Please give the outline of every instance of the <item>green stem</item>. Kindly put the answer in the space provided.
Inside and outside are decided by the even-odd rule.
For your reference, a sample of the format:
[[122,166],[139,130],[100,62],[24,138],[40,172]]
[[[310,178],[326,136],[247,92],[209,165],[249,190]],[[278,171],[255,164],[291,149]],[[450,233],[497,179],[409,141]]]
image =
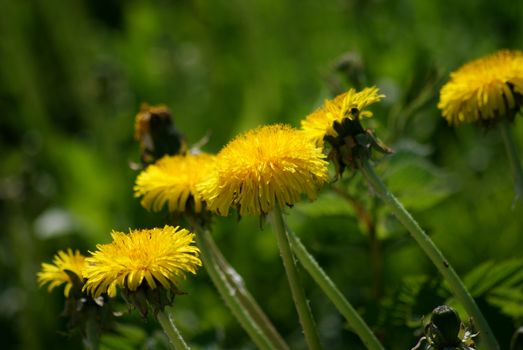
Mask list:
[[234,290],[238,300],[271,343],[271,348],[279,350],[289,350],[288,346],[273,325],[269,319],[260,307],[254,298],[246,288],[243,279],[227,261],[216,244],[212,236],[208,231],[204,231],[203,234],[214,260],[219,268],[225,276],[230,287]]
[[402,223],[449,284],[456,297],[462,304],[467,312],[474,320],[475,324],[480,332],[480,335],[486,348],[492,350],[499,350],[499,346],[486,320],[472,297],[455,271],[434,243],[392,193],[389,192],[385,185],[378,176],[368,161],[364,160],[361,165],[361,171],[371,186],[382,199],[389,207],[400,222]]
[[190,349],[185,342],[177,328],[174,322],[173,317],[171,311],[170,312],[167,307],[164,311],[160,311],[157,315],[157,319],[161,325],[164,331],[168,337],[173,349],[178,350],[186,350]]
[[349,325],[353,330],[361,339],[368,349],[375,350],[383,350],[383,347],[365,322],[343,295],[325,272],[318,264],[314,258],[306,249],[294,232],[287,228],[288,235],[292,248],[298,259],[302,265],[333,303],[341,314],[345,317]]
[[499,123],[500,130],[502,135],[506,150],[512,170],[514,178],[514,184],[515,196],[513,201],[513,205],[522,197],[523,193],[523,172],[521,163],[517,148],[510,127],[510,121],[504,117],[504,120]]
[[88,319],[86,323],[85,335],[83,339],[83,343],[86,350],[99,350],[99,342],[100,334],[99,327],[96,321],[96,316],[92,311],[88,315]]
[[200,256],[206,269],[224,301],[244,329],[258,348],[267,350],[274,349],[273,345],[267,338],[258,325],[254,321],[252,317],[238,300],[235,289],[229,284],[225,275],[219,268],[217,263],[213,257],[212,250],[204,237],[208,232],[201,228],[197,227],[196,241],[200,251]]
[[321,348],[320,342],[310,308],[305,297],[305,294],[300,282],[293,255],[291,249],[288,236],[286,231],[282,210],[277,204],[271,213],[272,223],[277,239],[280,252],[286,272],[290,287],[292,296],[296,307],[299,318],[309,349],[315,350]]

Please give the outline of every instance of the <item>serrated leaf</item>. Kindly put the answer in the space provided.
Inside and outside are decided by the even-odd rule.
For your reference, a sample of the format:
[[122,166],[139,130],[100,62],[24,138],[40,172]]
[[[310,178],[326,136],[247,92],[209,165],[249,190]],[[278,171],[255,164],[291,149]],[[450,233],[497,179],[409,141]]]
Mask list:
[[523,317],[523,290],[519,289],[509,288],[497,288],[487,297],[487,301],[491,304],[496,306],[500,308],[503,313],[510,316],[514,318],[519,318]]
[[455,191],[455,185],[452,177],[448,174],[423,158],[416,156],[408,156],[402,155],[392,161],[384,174],[384,178],[390,191],[398,196],[405,207],[416,210],[424,210],[433,206],[448,196]]
[[465,284],[472,296],[478,297],[496,288],[506,288],[523,286],[523,260],[519,259],[514,259],[496,263],[491,261],[483,263],[467,275],[464,279]]
[[440,280],[427,277],[428,276],[417,276],[415,277],[405,278],[395,294],[391,308],[390,313],[397,323],[402,323],[410,327],[415,328],[420,326],[420,321],[423,315],[428,314],[435,307],[439,305],[444,301],[448,294],[442,287]]

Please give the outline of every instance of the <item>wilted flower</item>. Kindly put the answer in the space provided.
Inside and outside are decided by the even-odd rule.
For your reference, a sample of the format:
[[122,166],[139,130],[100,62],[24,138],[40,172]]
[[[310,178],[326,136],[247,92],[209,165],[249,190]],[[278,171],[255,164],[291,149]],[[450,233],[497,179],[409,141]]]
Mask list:
[[185,153],[187,148],[184,136],[178,130],[173,123],[170,110],[165,105],[150,106],[144,102],[135,118],[135,139],[140,142],[141,154],[141,160],[144,165],[151,164],[165,155],[173,155]]

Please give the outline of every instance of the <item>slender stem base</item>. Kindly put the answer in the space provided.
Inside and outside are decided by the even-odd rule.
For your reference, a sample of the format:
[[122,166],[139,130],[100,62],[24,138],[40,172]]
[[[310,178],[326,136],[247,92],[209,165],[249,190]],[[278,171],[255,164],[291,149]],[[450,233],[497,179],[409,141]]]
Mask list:
[[333,303],[341,314],[343,315],[352,329],[360,338],[368,349],[373,350],[383,350],[383,347],[365,322],[343,295],[325,272],[318,264],[314,258],[306,249],[294,232],[287,228],[288,235],[292,248],[298,259],[302,265]]
[[167,335],[172,346],[176,350],[186,350],[190,349],[185,342],[177,328],[174,322],[171,312],[166,308],[165,310],[158,313],[157,318],[162,327],[164,331]]
[[83,339],[84,348],[87,350],[98,350],[99,346],[100,332],[99,327],[96,321],[96,317],[93,312],[88,315],[88,318],[86,326],[85,335]]
[[499,127],[502,135],[506,150],[512,170],[514,178],[514,184],[515,196],[513,202],[513,207],[517,201],[521,199],[523,195],[523,171],[517,147],[513,138],[512,132],[510,128],[509,121],[505,118],[499,123]]
[[202,231],[203,237],[209,247],[212,258],[218,268],[226,278],[229,285],[229,289],[233,289],[238,301],[246,311],[252,318],[255,323],[271,343],[271,348],[277,350],[289,350],[288,346],[273,325],[267,316],[247,289],[244,284],[243,278],[236,271],[227,261],[216,244],[211,234],[207,231]]
[[286,230],[282,210],[277,204],[271,213],[272,223],[277,239],[280,252],[289,283],[291,292],[308,346],[312,350],[321,349],[321,347],[312,314],[306,299],[304,291],[301,285],[289,242],[289,239]]
[[251,316],[239,301],[237,297],[235,288],[228,283],[226,275],[220,270],[208,242],[205,237],[209,233],[201,228],[197,228],[196,240],[200,251],[200,256],[206,269],[224,301],[244,329],[258,348],[270,350],[277,348],[269,340],[261,330]]
[[430,259],[449,284],[456,297],[462,304],[467,312],[474,320],[475,324],[480,332],[480,336],[484,346],[490,350],[499,350],[499,346],[487,322],[476,303],[453,268],[434,243],[392,193],[389,192],[385,185],[378,176],[367,160],[361,163],[361,171],[368,182],[380,197],[389,207],[398,220],[402,223],[425,253]]

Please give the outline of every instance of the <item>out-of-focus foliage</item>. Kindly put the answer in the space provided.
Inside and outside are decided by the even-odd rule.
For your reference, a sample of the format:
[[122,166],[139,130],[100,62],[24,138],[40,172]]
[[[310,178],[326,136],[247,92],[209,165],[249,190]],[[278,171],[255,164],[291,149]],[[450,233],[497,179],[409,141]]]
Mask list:
[[[41,261],[50,261],[55,251],[69,247],[86,251],[110,240],[109,231],[164,225],[168,214],[148,213],[131,192],[136,174],[128,165],[139,160],[139,147],[133,140],[133,118],[142,102],[163,103],[172,109],[176,124],[192,145],[210,132],[206,151],[215,152],[238,132],[269,122],[287,122],[295,125],[332,93],[348,87],[345,71],[350,73],[352,85],[378,85],[387,98],[373,109],[375,117],[367,121],[378,137],[397,152],[379,159],[378,169],[393,190],[426,229],[471,288],[505,350],[522,317],[521,251],[523,246],[521,205],[511,210],[512,178],[499,133],[465,126],[455,130],[447,126],[436,107],[438,90],[450,71],[469,60],[502,48],[523,47],[523,1],[496,1],[326,1],[202,1],[0,0],[0,220],[3,224],[0,246],[0,335],[4,349],[69,349],[81,346],[79,335],[65,336],[66,322],[60,316],[63,294],[37,288],[35,276]],[[324,188],[317,202],[297,204],[290,212],[289,223],[388,348],[405,350],[415,345],[422,330],[421,318],[451,296],[438,274],[390,213],[373,197],[359,175],[348,174],[343,179]],[[256,218],[215,218],[213,233],[219,245],[293,349],[305,347],[272,232]],[[203,270],[180,287],[189,294],[175,299],[177,322],[186,339],[197,348],[254,348],[222,302]],[[303,273],[304,285],[327,349],[364,348],[316,285]],[[165,340],[154,321],[125,316],[119,319],[119,328],[101,340],[104,349],[166,348]],[[523,140],[523,122],[518,116],[514,128],[517,139]],[[339,73],[333,68],[345,58]]]

